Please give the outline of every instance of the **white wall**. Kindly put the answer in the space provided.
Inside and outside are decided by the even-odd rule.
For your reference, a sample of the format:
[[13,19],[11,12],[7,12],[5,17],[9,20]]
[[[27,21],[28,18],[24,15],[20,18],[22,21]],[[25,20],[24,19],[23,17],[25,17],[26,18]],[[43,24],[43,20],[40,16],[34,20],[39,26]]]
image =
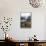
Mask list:
[[46,15],[45,17],[45,22],[44,27],[45,25],[44,31],[45,29],[44,33],[44,37],[46,40]]
[[[46,9],[44,8],[32,8],[30,5],[28,0],[0,0],[0,16],[3,16],[1,17],[5,16],[8,17],[6,16],[11,17],[13,17],[12,27],[11,27],[10,31],[7,32],[9,33],[18,40],[26,40],[30,37],[31,37],[35,34],[36,34],[38,39],[40,40],[44,40],[45,38],[45,34],[44,36],[45,31],[44,28],[45,30],[44,26],[45,28],[45,23],[44,19],[45,21]],[[28,29],[21,29],[20,26],[20,12],[32,12],[32,28]],[[0,39],[2,39],[2,35],[1,38]],[[0,33],[1,33],[1,32],[0,31]]]

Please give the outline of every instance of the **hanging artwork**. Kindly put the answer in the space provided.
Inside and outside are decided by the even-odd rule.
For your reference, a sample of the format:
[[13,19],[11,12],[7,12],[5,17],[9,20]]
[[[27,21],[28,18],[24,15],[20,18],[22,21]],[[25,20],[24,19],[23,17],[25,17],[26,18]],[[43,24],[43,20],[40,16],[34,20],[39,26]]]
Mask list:
[[43,0],[29,0],[30,5],[34,8],[37,8],[43,5]]
[[31,20],[32,16],[31,18],[32,14],[31,12],[22,12],[20,18],[20,24],[21,28],[31,28],[31,22],[32,24]]

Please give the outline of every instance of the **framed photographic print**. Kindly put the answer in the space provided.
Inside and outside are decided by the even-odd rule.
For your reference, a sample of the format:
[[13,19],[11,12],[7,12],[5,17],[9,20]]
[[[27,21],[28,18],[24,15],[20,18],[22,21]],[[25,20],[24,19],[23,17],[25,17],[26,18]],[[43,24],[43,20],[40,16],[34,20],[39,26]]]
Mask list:
[[20,20],[20,24],[21,28],[31,28],[32,22],[31,23],[32,17],[32,12],[21,12],[20,15],[21,13]]

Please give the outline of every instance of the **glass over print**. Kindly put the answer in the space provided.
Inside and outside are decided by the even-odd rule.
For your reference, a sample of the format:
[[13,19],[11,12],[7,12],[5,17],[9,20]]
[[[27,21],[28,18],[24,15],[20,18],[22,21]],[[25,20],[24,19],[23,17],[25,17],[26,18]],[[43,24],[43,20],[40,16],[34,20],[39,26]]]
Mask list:
[[21,28],[31,28],[31,19],[32,13],[30,12],[22,12],[20,18],[20,24]]

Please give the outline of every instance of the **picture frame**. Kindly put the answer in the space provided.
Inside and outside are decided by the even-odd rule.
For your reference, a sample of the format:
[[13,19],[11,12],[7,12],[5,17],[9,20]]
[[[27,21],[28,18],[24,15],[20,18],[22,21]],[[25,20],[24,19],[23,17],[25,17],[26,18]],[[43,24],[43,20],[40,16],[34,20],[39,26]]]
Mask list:
[[32,12],[21,12],[20,15],[20,27],[23,28],[31,28],[32,26]]

